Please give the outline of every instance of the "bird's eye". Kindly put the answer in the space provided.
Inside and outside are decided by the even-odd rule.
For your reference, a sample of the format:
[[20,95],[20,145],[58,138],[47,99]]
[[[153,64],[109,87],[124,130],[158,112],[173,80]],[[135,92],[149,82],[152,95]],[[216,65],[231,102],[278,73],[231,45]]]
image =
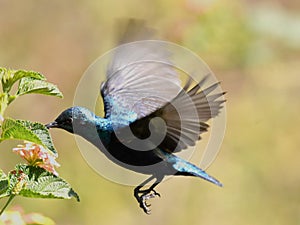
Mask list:
[[73,120],[73,118],[68,118],[64,121],[68,124],[72,124]]

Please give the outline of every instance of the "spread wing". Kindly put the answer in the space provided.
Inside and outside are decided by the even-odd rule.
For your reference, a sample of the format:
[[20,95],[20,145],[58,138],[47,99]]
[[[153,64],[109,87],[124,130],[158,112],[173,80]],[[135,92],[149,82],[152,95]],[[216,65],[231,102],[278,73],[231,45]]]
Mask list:
[[[101,94],[104,101],[105,117],[121,125],[127,125],[137,119],[149,114],[162,106],[176,96],[181,91],[180,84],[181,82],[176,71],[170,63],[169,59],[170,55],[163,42],[149,41],[138,41],[119,46],[114,51],[114,55],[107,69],[107,80],[101,86]],[[141,22],[131,21],[121,39],[120,43],[135,40],[147,39],[152,32]]]
[[[216,83],[204,89],[203,88],[207,77],[206,77],[196,85],[192,86],[192,80],[189,79],[180,93],[171,101],[149,115],[130,124],[130,127],[134,135],[140,139],[146,140],[149,136],[156,137],[160,135],[165,135],[162,141],[159,145],[160,148],[169,152],[177,152],[190,146],[194,146],[196,141],[201,140],[201,134],[207,131],[209,127],[206,121],[218,115],[222,106],[225,101],[223,97],[225,92],[214,93],[214,90],[218,87],[219,83]],[[163,125],[156,122],[152,123],[152,130],[149,129],[152,120],[157,117],[162,119],[164,124]],[[161,128],[165,126],[165,131]]]

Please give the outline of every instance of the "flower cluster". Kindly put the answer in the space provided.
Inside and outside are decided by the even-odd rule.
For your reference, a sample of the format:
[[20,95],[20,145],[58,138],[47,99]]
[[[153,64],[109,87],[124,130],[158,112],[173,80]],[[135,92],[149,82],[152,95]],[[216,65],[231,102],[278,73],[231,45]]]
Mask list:
[[58,176],[58,174],[55,169],[55,167],[59,167],[61,165],[56,162],[56,156],[51,152],[42,146],[34,143],[25,141],[24,144],[26,145],[19,145],[15,148],[13,148],[13,152],[15,152],[28,162],[29,165],[41,167],[57,176]]
[[0,218],[0,224],[3,225],[13,224],[16,225],[34,224],[47,225],[55,225],[55,222],[51,219],[39,213],[32,213],[26,214],[23,209],[19,206],[14,206],[12,209],[8,210],[1,215]]

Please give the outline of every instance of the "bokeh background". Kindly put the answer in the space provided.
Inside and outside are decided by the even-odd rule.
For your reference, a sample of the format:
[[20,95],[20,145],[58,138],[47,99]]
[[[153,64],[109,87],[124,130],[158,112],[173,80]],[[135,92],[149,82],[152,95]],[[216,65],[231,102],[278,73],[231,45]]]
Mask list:
[[[58,160],[62,166],[58,171],[60,175],[69,181],[82,198],[80,204],[73,200],[40,200],[21,198],[16,198],[12,205],[20,205],[28,212],[40,212],[62,225],[135,224],[179,225],[183,224],[230,225],[300,224],[300,195],[299,152],[300,140],[299,136],[300,116],[300,2],[296,0],[243,1],[231,0],[182,0],[146,1],[132,0],[120,1],[102,0],[70,1],[0,0],[0,65],[4,67],[39,71],[59,87],[64,94],[64,99],[34,95],[25,96],[13,103],[7,113],[11,117],[36,121],[46,123],[52,120],[64,109],[72,105],[74,93],[78,82],[87,67],[99,56],[115,46],[115,33],[114,26],[116,19],[131,17],[145,19],[149,25],[157,29],[162,39],[174,42],[186,47],[197,53],[213,70],[227,92],[227,129],[220,154],[208,171],[222,181],[226,185],[222,189],[195,178],[175,178],[163,183],[157,190],[162,194],[161,198],[152,201],[152,216],[144,215],[132,195],[132,187],[124,186],[109,181],[96,174],[86,163],[79,152],[73,136],[61,130],[51,131],[56,147],[60,154]],[[21,159],[10,151],[18,142],[13,141],[1,143],[0,166],[6,173]]]

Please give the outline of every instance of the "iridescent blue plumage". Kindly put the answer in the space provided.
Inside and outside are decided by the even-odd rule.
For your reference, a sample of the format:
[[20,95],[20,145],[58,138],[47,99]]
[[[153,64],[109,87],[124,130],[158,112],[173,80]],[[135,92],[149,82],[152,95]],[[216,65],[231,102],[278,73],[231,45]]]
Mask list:
[[164,160],[171,164],[176,171],[178,171],[177,175],[183,175],[194,176],[202,178],[221,187],[224,186],[219,181],[206,173],[206,172],[195,165],[188,162],[183,159],[176,156],[177,155],[167,153],[162,150],[157,150],[160,152],[157,154],[160,154]]
[[[97,117],[91,110],[76,106],[63,111],[54,122],[47,124],[48,128],[57,127],[81,136],[93,144],[111,160],[122,167],[141,173],[151,175],[147,180],[134,189],[134,195],[142,208],[146,213],[150,212],[146,200],[159,195],[153,188],[162,181],[165,176],[172,175],[179,175],[200,177],[219,186],[223,186],[220,182],[196,166],[178,157],[174,154],[193,145],[202,137],[200,135],[208,129],[207,121],[218,115],[224,101],[220,97],[225,93],[213,93],[219,84],[217,83],[205,88],[206,78],[195,84],[192,79],[188,79],[181,89],[181,81],[178,74],[170,64],[161,62],[169,61],[169,53],[165,50],[163,45],[158,45],[153,42],[142,43],[124,46],[117,51],[107,70],[107,79],[101,86],[101,93],[104,103],[105,118]],[[137,31],[146,33],[143,24],[132,24],[128,32]],[[155,180],[154,184],[144,191],[140,189],[150,181]]]

